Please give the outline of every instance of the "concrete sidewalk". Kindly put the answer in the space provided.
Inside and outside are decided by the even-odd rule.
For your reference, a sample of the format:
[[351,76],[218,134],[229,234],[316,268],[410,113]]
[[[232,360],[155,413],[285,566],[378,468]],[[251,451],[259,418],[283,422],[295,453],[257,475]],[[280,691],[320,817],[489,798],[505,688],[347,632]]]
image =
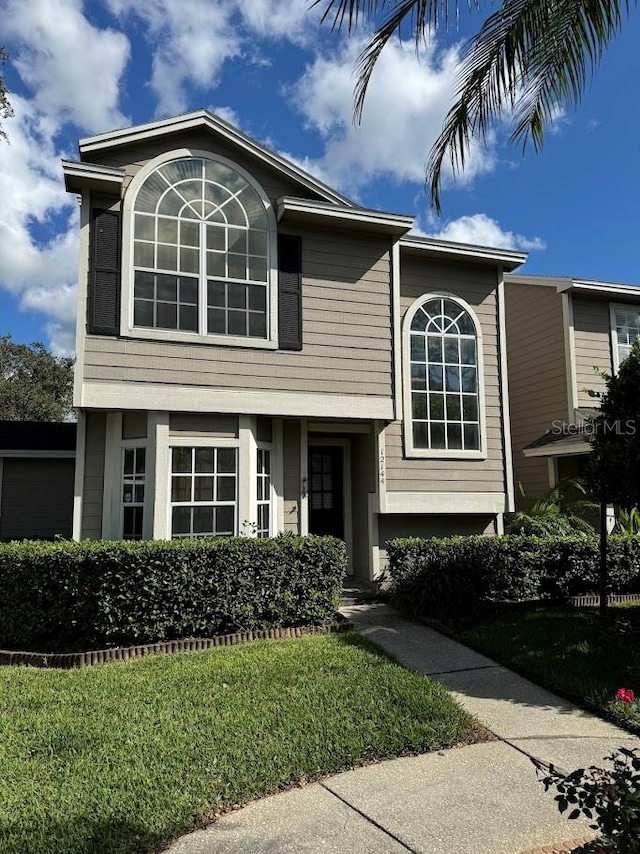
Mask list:
[[403,620],[385,605],[370,604],[350,607],[344,611],[364,635],[379,643],[403,664],[448,686],[462,705],[477,717],[502,740],[420,756],[388,761],[331,777],[321,782],[255,802],[206,829],[184,837],[168,849],[173,854],[315,854],[321,852],[340,854],[446,854],[519,854],[522,850],[589,834],[587,822],[569,822],[559,815],[551,793],[545,794],[528,756],[534,756],[568,771],[584,765],[597,764],[617,746],[640,747],[640,740],[554,696],[487,658],[422,625]]

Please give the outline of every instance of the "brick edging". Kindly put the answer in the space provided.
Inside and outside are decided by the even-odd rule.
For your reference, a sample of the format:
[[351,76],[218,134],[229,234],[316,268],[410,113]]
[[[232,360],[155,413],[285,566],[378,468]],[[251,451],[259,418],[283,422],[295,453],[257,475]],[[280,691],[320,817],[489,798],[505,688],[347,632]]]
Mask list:
[[598,838],[597,834],[589,834],[574,839],[558,843],[544,845],[540,845],[519,853],[522,854],[567,854],[588,844],[593,842]]
[[44,668],[80,668],[117,660],[130,660],[144,657],[151,654],[169,654],[190,651],[201,651],[224,646],[231,646],[255,640],[283,639],[315,634],[327,634],[343,632],[352,628],[353,624],[347,621],[341,622],[336,621],[314,626],[287,627],[239,632],[207,638],[194,638],[115,648],[72,653],[42,653],[6,650],[0,650],[0,665],[23,665]]

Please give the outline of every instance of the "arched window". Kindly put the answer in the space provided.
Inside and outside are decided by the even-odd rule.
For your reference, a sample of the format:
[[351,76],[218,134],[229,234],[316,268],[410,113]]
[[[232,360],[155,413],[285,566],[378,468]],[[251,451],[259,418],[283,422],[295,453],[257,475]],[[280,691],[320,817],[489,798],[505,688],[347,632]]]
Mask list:
[[480,382],[478,333],[475,321],[467,307],[453,297],[434,295],[414,304],[407,318],[409,385],[410,389],[409,412],[404,415],[410,419],[409,445],[412,450],[450,453],[479,452],[482,446]]
[[269,335],[270,220],[262,197],[244,176],[227,164],[202,157],[187,157],[163,163],[150,173],[138,189],[133,206],[133,327],[263,339]]

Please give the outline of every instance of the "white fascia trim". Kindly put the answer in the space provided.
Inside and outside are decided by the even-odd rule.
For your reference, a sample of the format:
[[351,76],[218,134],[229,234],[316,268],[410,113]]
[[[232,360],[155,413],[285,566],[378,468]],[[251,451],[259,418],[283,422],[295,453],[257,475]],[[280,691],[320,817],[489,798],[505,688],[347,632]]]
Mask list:
[[544,276],[509,273],[505,275],[505,283],[528,285],[543,287],[551,287],[560,292],[571,286],[573,279],[566,277]]
[[113,382],[85,381],[82,388],[82,407],[102,410],[107,409],[162,409],[166,411],[183,412],[221,413],[332,418],[339,412],[342,418],[393,420],[393,403],[391,398],[354,395],[342,395],[218,388],[203,386],[168,385],[139,382]]
[[47,450],[17,449],[5,450],[0,448],[0,457],[7,458],[20,458],[43,459],[74,459],[76,456],[76,450]]
[[497,302],[499,345],[499,360],[502,428],[505,469],[505,478],[507,498],[507,512],[513,512],[515,508],[515,481],[511,437],[510,404],[509,395],[507,357],[506,322],[506,312],[505,289],[503,271],[498,269]]
[[104,190],[119,192],[125,178],[124,169],[96,164],[73,161],[62,159],[62,166],[65,182],[65,189],[69,192],[77,192],[80,184],[85,183],[89,181],[99,186],[104,185]]
[[392,328],[393,340],[392,345],[393,363],[394,401],[394,416],[397,421],[403,420],[402,367],[402,325],[400,292],[401,282],[401,260],[399,243],[395,242],[391,248],[391,284]]
[[414,217],[407,215],[390,213],[369,209],[325,204],[293,197],[281,197],[276,202],[277,218],[279,223],[287,213],[294,214],[303,214],[307,216],[330,219],[343,224],[367,225],[390,231],[395,234],[406,234],[414,224]]
[[576,365],[575,332],[574,323],[573,297],[570,292],[561,292],[563,317],[566,370],[568,404],[568,415],[574,412],[578,407],[578,395]]
[[332,202],[352,206],[351,200],[337,192],[298,167],[239,131],[234,127],[207,110],[199,110],[194,112],[159,121],[113,131],[79,140],[79,149],[81,154],[128,145],[176,132],[192,130],[205,127],[301,184]]
[[614,300],[617,296],[630,297],[634,297],[640,301],[640,286],[623,285],[612,283],[602,283],[573,280],[569,289],[579,292],[603,294],[610,295]]
[[86,413],[81,410],[78,414],[78,420],[76,438],[76,456],[74,486],[73,520],[72,527],[72,537],[74,541],[80,541],[82,534],[82,523],[85,467],[86,443]]
[[560,457],[576,455],[583,455],[591,453],[591,445],[586,441],[581,444],[575,446],[570,449],[565,449],[561,450],[550,446],[544,446],[539,448],[523,449],[523,455],[528,458],[533,457]]
[[468,259],[495,263],[501,265],[507,270],[512,270],[523,264],[528,257],[526,253],[513,252],[496,248],[438,240],[431,238],[407,235],[399,240],[402,249],[440,255],[452,258]]
[[436,514],[494,514],[506,512],[507,502],[507,495],[503,493],[476,493],[456,492],[440,493],[416,492],[387,492],[386,507],[381,513],[392,514],[398,514],[402,513],[415,514],[429,513]]
[[[482,328],[476,313],[471,305],[456,294],[442,291],[426,293],[416,298],[405,313],[402,325],[402,373],[404,418],[403,423],[403,430],[405,453],[405,458],[416,458],[450,460],[483,460],[487,458],[487,442],[485,386],[484,375],[484,349]],[[480,450],[448,450],[415,448],[413,440],[410,341],[411,324],[414,316],[421,305],[433,298],[444,298],[454,301],[467,311],[473,322],[476,330],[477,369],[480,441],[481,445]]]

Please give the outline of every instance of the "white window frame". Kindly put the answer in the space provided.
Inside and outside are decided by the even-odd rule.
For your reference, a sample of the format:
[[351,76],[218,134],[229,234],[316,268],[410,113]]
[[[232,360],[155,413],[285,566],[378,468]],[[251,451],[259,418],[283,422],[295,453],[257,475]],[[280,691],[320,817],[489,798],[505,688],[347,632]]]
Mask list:
[[[449,292],[427,292],[414,300],[405,313],[402,326],[402,352],[403,406],[404,413],[403,424],[405,454],[406,458],[483,460],[487,458],[486,414],[484,364],[484,350],[481,325],[473,308],[461,297]],[[477,351],[477,371],[480,438],[478,450],[456,450],[415,448],[413,437],[413,422],[411,400],[411,353],[410,346],[411,324],[416,313],[421,306],[432,299],[447,299],[456,303],[469,314],[475,327]]]
[[234,439],[203,436],[183,435],[185,436],[169,436],[167,452],[167,492],[166,523],[167,539],[174,539],[172,533],[172,510],[173,506],[172,497],[172,454],[173,448],[181,447],[196,448],[234,448],[236,452],[237,469],[236,474],[235,525],[234,537],[239,535],[241,506],[241,479],[244,475],[240,439]]
[[617,337],[617,332],[616,311],[624,311],[636,314],[640,314],[640,305],[636,305],[617,303],[609,303],[610,313],[610,330],[611,334],[610,338],[612,357],[613,374],[617,373],[621,364],[619,356],[619,345]]
[[[249,173],[236,163],[213,152],[185,148],[166,152],[154,158],[142,167],[132,180],[125,193],[122,209],[123,223],[122,258],[122,287],[120,333],[123,337],[162,341],[196,343],[217,346],[232,346],[256,349],[278,349],[278,281],[277,258],[277,224],[273,205],[264,190]],[[133,299],[134,219],[134,207],[137,194],[147,177],[160,166],[175,159],[201,158],[216,161],[232,169],[242,176],[259,195],[264,204],[269,222],[269,259],[267,311],[267,335],[266,339],[195,332],[135,327],[133,321],[134,303]],[[199,289],[199,326],[201,329],[206,294]]]
[[[119,497],[120,509],[118,523],[120,538],[124,540],[124,511],[126,506],[142,506],[142,531],[140,540],[145,540],[146,520],[148,502],[147,495],[149,475],[149,454],[147,438],[130,440],[123,439],[120,450],[120,480]],[[124,480],[125,482],[124,466],[125,452],[130,449],[136,450],[141,449],[145,449],[145,470],[143,479],[144,493],[144,500],[141,505],[135,501],[128,505],[123,501]],[[135,487],[136,479],[134,470],[133,482]]]
[[[275,522],[274,518],[276,510],[276,497],[274,487],[274,463],[275,457],[274,452],[273,443],[258,441],[256,449],[256,470],[254,476],[256,479],[256,491],[257,493],[257,478],[258,474],[257,463],[260,451],[267,452],[270,454],[269,494],[268,502],[269,508],[269,530],[266,538],[272,538],[275,534]],[[256,525],[258,525],[259,514],[258,513],[258,508],[260,504],[266,504],[266,501],[259,501],[256,494]],[[256,531],[256,536],[258,537],[259,528],[257,526]]]

